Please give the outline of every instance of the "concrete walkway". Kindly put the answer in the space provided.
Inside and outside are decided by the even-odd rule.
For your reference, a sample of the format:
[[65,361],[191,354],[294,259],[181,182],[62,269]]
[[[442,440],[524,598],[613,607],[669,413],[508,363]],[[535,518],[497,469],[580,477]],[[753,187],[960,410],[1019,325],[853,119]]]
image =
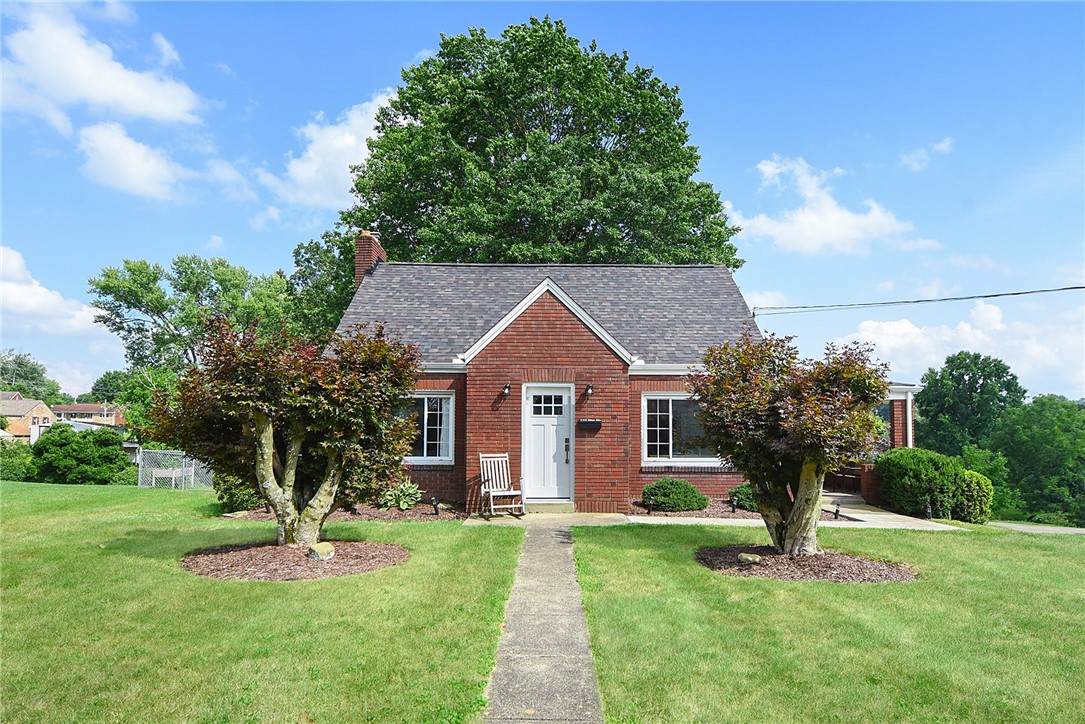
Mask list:
[[489,704],[484,721],[497,722],[558,721],[563,722],[603,722],[602,707],[579,584],[576,575],[569,522],[574,519],[577,524],[610,524],[626,522],[622,516],[548,515],[525,515],[522,521],[503,517],[488,523],[469,521],[464,524],[513,524],[527,527],[524,544],[506,611],[505,627],[499,642],[496,665],[487,688]]
[[1008,529],[1024,533],[1085,535],[1085,528],[1028,524],[1024,523],[996,522],[990,522],[989,525]]
[[[847,521],[843,520],[822,521],[818,523],[818,527],[872,528],[963,532],[967,529],[923,519],[913,518],[884,510],[867,504],[858,495],[843,493],[833,493],[825,492],[823,496],[822,509],[832,513],[839,502],[841,515],[854,520]],[[628,516],[629,521],[639,523],[667,525],[717,525],[763,527],[765,523],[760,519],[676,517],[654,516]]]

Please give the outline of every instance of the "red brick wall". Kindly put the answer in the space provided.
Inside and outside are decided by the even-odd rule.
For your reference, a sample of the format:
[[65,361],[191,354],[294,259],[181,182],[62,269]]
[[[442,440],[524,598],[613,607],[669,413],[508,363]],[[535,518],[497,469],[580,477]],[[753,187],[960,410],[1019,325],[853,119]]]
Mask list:
[[[575,430],[574,501],[579,512],[626,512],[628,508],[628,472],[630,463],[629,384],[626,365],[554,296],[546,292],[468,364],[466,399],[466,472],[469,503],[477,507],[478,453],[510,453],[510,471],[514,481],[521,477],[522,385],[527,382],[574,383],[576,396],[574,419],[601,418],[603,427],[596,431]],[[585,385],[593,384],[594,394],[589,400],[584,393]],[[509,382],[512,392],[504,397],[501,390]]]
[[906,409],[907,400],[890,400],[890,438],[891,448],[908,447],[907,432]]
[[368,231],[364,231],[355,239],[355,287],[359,287],[365,276],[375,265],[378,261],[387,261],[386,253],[378,239]]
[[743,483],[745,477],[739,472],[677,465],[662,467],[641,467],[643,425],[641,420],[642,410],[641,398],[644,392],[663,391],[686,392],[683,376],[631,376],[629,407],[630,453],[630,474],[629,491],[633,499],[639,499],[644,487],[663,477],[678,477],[686,480],[711,497],[726,497],[727,491]]
[[860,493],[865,502],[871,505],[880,505],[882,501],[879,494],[880,476],[877,472],[872,464],[864,464],[860,466]]
[[413,464],[409,473],[411,480],[425,491],[424,500],[434,496],[440,501],[451,501],[461,503],[466,501],[464,482],[466,455],[466,402],[467,392],[465,374],[425,374],[421,378],[416,389],[423,390],[450,390],[454,392],[454,400],[453,463],[433,465],[423,464]]

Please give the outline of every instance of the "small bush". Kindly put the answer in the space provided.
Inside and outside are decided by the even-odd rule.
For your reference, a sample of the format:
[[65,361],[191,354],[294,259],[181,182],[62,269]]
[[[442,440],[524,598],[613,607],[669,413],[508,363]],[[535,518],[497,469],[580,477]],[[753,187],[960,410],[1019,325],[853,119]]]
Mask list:
[[992,512],[992,518],[1000,520],[1023,520],[1028,516],[1026,504],[1019,490],[1013,488],[995,485],[993,489]]
[[977,524],[983,524],[991,519],[994,487],[991,482],[986,476],[971,470],[965,470],[960,477],[955,493],[952,514],[952,519]]
[[255,483],[227,476],[215,475],[212,480],[212,485],[224,513],[234,512],[242,510],[250,510],[262,507],[265,501],[262,495],[257,491]]
[[31,468],[32,451],[30,446],[23,442],[11,440],[0,440],[0,479],[15,481],[29,481],[33,479]]
[[113,485],[125,485],[134,486],[138,485],[139,470],[137,465],[131,465],[115,475],[112,482]]
[[401,510],[410,510],[421,500],[421,492],[415,483],[408,481],[403,481],[385,490],[378,495],[377,502],[382,509],[388,509],[395,506]]
[[917,448],[895,448],[876,457],[875,466],[881,478],[880,490],[883,497],[897,512],[916,517],[926,517],[928,501],[934,518],[951,518],[957,489],[963,476],[964,469],[960,461],[933,451]]
[[1039,512],[1028,515],[1028,521],[1040,524],[1055,525],[1068,527],[1072,527],[1074,524],[1067,513],[1062,511],[1050,511],[1046,512]]
[[734,502],[738,508],[755,512],[759,510],[753,493],[751,484],[747,482],[740,485],[730,491],[729,496],[730,500]]
[[673,478],[663,478],[645,487],[642,496],[642,503],[651,510],[656,510],[669,512],[702,510],[708,506],[708,498],[691,484],[685,480]]
[[122,444],[122,437],[112,429],[106,428],[77,432],[68,424],[55,424],[44,431],[32,447],[33,457],[33,467],[31,473],[38,482],[62,484],[89,484],[106,485],[112,483],[115,476],[131,466]]

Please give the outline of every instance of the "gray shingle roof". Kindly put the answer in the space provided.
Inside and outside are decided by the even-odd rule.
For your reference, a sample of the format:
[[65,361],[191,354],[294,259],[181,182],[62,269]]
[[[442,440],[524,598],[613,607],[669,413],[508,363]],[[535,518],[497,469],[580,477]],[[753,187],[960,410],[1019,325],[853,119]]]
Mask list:
[[41,400],[25,399],[18,400],[0,400],[0,415],[16,417],[21,417],[27,414],[37,406],[43,404]]
[[728,269],[721,266],[431,264],[379,263],[361,284],[339,325],[340,332],[352,325],[370,322],[382,322],[388,332],[418,347],[426,363],[446,363],[469,348],[547,277],[557,284],[626,349],[649,364],[691,364],[699,362],[707,346],[738,339],[751,321],[749,310]]

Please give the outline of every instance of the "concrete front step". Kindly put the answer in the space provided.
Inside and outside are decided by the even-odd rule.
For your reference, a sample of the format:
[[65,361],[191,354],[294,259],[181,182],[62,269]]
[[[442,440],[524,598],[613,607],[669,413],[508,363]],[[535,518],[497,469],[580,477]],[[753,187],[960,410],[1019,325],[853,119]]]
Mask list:
[[525,513],[564,514],[575,513],[575,504],[570,501],[525,501]]

